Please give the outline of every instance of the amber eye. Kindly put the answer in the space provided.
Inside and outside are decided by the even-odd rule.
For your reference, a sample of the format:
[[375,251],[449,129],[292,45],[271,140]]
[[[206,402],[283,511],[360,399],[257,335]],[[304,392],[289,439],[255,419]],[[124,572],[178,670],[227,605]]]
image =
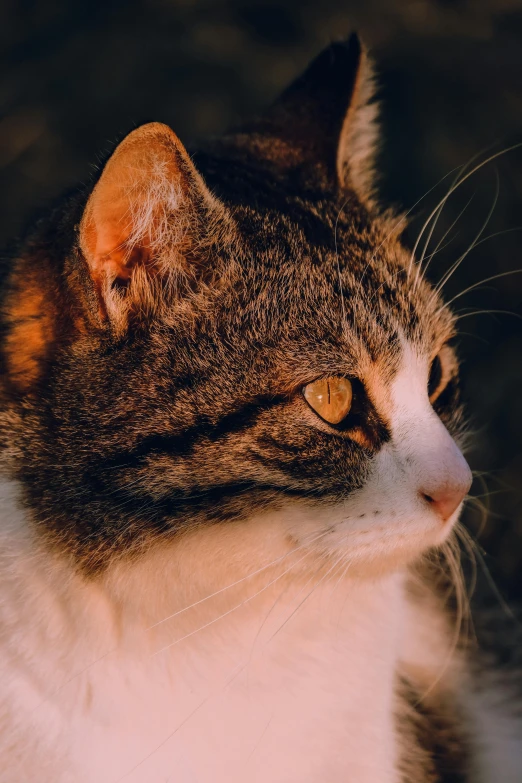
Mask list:
[[331,424],[338,424],[346,417],[350,410],[352,403],[353,392],[351,383],[348,379],[341,377],[328,377],[330,378],[321,379],[309,384],[304,387],[303,393],[306,400],[310,406],[322,419]]

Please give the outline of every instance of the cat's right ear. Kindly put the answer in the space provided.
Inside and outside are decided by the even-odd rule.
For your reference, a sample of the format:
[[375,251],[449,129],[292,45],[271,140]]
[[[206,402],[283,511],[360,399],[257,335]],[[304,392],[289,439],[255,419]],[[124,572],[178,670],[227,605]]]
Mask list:
[[220,207],[210,193],[182,144],[170,128],[158,123],[151,123],[131,132],[118,146],[106,164],[86,206],[80,225],[80,250],[85,260],[98,297],[100,318],[111,321],[119,330],[125,326],[131,311],[142,315],[159,307],[167,295],[171,296],[195,271],[193,249],[204,245],[203,238],[209,226],[215,224],[215,217]]

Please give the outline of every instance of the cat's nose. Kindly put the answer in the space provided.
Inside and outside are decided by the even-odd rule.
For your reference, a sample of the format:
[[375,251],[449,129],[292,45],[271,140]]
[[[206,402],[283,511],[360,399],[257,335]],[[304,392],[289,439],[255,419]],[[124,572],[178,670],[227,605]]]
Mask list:
[[447,521],[457,509],[469,490],[472,482],[472,476],[466,461],[462,457],[462,463],[455,474],[439,482],[425,482],[420,492],[424,500],[430,505],[432,509],[443,522]]
[[425,423],[425,430],[418,435],[417,468],[417,486],[419,495],[443,523],[447,522],[456,511],[471,487],[472,475],[468,464],[461,451],[439,418],[432,414]]

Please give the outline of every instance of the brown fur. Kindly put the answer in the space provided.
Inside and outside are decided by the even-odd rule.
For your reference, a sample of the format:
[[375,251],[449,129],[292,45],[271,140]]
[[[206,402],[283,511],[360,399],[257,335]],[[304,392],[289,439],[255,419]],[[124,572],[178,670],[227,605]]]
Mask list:
[[[72,202],[30,238],[25,259],[14,262],[4,312],[7,416],[3,440],[15,440],[20,458],[15,467],[36,524],[58,545],[74,552],[84,567],[94,568],[141,548],[153,536],[194,524],[235,518],[258,506],[277,505],[288,496],[333,502],[363,483],[374,452],[388,436],[384,410],[377,414],[372,384],[392,378],[397,366],[399,334],[437,349],[453,335],[452,318],[424,281],[418,281],[389,214],[379,212],[366,190],[360,191],[364,159],[371,170],[374,148],[357,146],[356,178],[350,178],[352,147],[348,144],[369,104],[360,104],[369,78],[359,44],[353,40],[321,56],[254,129],[229,136],[195,155],[195,166],[171,130],[155,124],[134,132],[115,150],[84,208],[82,198]],[[337,436],[307,426],[299,388],[323,374],[352,376],[359,385],[348,427],[337,427]],[[450,396],[440,411],[450,424],[458,412]],[[30,339],[24,319],[36,316]],[[294,155],[285,158],[289,141]]]
[[[377,206],[374,190],[375,127],[371,69],[357,39],[324,52],[264,117],[189,156],[171,129],[155,124],[136,130],[115,151],[97,180],[82,196],[69,199],[33,231],[13,260],[2,306],[2,409],[0,425],[6,471],[21,483],[27,513],[44,540],[93,580],[116,558],[137,557],[143,549],[192,525],[223,524],[289,501],[333,505],[364,484],[374,455],[390,436],[385,390],[397,371],[402,336],[442,358],[432,389],[433,406],[455,438],[460,432],[457,361],[447,342],[455,335],[453,317],[417,270],[398,238],[398,219]],[[466,750],[451,697],[442,689],[417,706],[420,684],[413,675],[398,684],[398,728],[409,741],[402,760],[403,783],[456,783],[462,779]],[[300,392],[305,384],[334,374],[353,378],[354,400],[350,416],[337,427],[309,423],[311,414]]]
[[399,738],[400,754],[399,770],[401,783],[464,783],[468,778],[470,749],[469,740],[463,728],[466,724],[465,718],[451,694],[439,688],[427,698],[405,678],[399,684],[397,690],[397,733]]

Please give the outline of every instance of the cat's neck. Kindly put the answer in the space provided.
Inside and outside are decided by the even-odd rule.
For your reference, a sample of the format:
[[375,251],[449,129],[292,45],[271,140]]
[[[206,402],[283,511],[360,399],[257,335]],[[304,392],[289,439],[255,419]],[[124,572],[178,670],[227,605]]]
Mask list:
[[[246,578],[241,554],[215,550],[196,547],[187,540],[182,558],[169,545],[145,555],[140,564],[116,566],[105,580],[84,580],[62,562],[50,562],[35,545],[30,529],[20,529],[21,515],[13,509],[3,531],[10,568],[3,568],[2,586],[11,647],[6,665],[13,666],[20,682],[30,668],[31,690],[26,707],[48,725],[51,710],[58,735],[70,731],[73,763],[89,771],[86,780],[113,781],[138,764],[132,780],[156,780],[175,763],[187,772],[176,780],[318,781],[396,781],[396,742],[394,734],[394,685],[406,613],[402,575],[396,574],[369,582],[349,578],[349,569],[323,567],[309,574],[290,567],[300,557],[297,552]],[[199,583],[188,584],[191,557],[200,556]],[[96,747],[107,746],[102,762],[88,753],[90,731]],[[116,750],[122,724],[128,737],[124,752]],[[201,578],[206,557],[209,579]],[[292,775],[284,766],[292,761]]]

